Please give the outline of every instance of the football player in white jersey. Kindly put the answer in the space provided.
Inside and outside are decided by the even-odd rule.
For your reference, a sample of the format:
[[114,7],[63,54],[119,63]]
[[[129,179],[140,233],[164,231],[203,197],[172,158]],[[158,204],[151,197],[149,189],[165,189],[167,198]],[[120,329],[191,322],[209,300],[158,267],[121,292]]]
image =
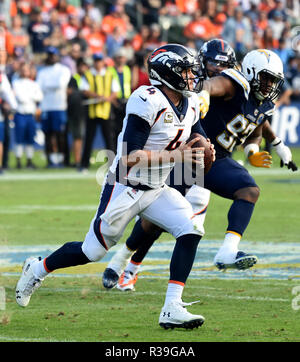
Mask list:
[[203,133],[199,120],[201,108],[197,94],[200,88],[201,68],[193,54],[182,45],[169,44],[155,50],[149,58],[148,65],[149,77],[153,86],[142,86],[131,95],[128,101],[122,132],[119,136],[117,154],[104,182],[98,209],[83,242],[69,242],[44,259],[30,258],[26,259],[21,276],[16,287],[16,301],[21,306],[27,306],[34,291],[40,286],[43,279],[54,270],[100,260],[105,256],[108,250],[118,242],[129,222],[138,215],[148,220],[175,236],[176,242],[170,266],[170,276],[164,305],[159,318],[159,324],[165,328],[181,327],[186,328],[194,328],[202,325],[204,317],[189,313],[184,306],[188,304],[181,301],[184,285],[192,267],[199,240],[204,231],[193,222],[193,210],[190,203],[176,190],[168,186],[165,182],[175,162],[192,164],[200,169],[204,168],[203,148],[191,148],[198,138],[186,142],[192,132]]

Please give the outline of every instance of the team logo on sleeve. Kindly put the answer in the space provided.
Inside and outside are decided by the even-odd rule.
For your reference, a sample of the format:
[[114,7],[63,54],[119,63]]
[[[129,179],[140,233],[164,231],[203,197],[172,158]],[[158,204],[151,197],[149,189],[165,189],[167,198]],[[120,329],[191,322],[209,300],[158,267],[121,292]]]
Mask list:
[[172,123],[173,121],[173,113],[171,112],[166,112],[165,116],[164,117],[164,123]]

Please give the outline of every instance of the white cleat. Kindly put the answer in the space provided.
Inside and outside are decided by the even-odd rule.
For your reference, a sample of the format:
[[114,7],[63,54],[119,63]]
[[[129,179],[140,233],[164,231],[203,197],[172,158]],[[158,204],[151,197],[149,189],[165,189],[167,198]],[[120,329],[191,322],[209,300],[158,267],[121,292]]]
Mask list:
[[123,272],[119,280],[116,288],[122,291],[134,291],[135,289],[135,284],[138,278],[138,274],[134,274],[128,271],[124,271],[126,272]]
[[217,256],[216,255],[214,262],[215,266],[220,270],[225,270],[230,268],[240,270],[244,270],[248,269],[252,267],[256,264],[258,260],[257,256],[256,256],[252,254],[246,254],[246,253],[242,251],[238,251],[235,257],[235,259],[230,262],[222,260],[223,259]]
[[188,312],[185,307],[193,304],[198,302],[187,303],[176,301],[171,301],[168,305],[163,307],[160,314],[159,321],[160,326],[166,329],[181,328],[190,329],[197,328],[203,324],[205,320],[204,316],[198,315],[194,315]]
[[16,289],[16,301],[20,306],[25,307],[29,304],[30,299],[33,292],[41,286],[43,279],[39,279],[34,276],[32,267],[34,263],[38,262],[39,260],[38,258],[30,257],[25,260],[22,271],[22,274],[17,284]]

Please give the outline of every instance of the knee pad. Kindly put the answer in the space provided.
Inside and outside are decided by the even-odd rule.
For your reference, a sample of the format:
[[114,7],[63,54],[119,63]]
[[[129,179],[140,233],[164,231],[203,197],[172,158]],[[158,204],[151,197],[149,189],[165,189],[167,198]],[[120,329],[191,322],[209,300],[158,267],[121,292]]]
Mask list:
[[82,246],[82,250],[89,260],[93,262],[100,260],[106,255],[107,251],[100,243],[95,234],[92,228],[90,228],[90,229],[86,236]]

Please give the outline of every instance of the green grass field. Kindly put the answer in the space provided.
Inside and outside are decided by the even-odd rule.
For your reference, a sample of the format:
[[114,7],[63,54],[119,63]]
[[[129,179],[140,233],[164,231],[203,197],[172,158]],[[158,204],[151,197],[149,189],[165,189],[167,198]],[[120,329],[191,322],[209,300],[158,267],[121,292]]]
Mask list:
[[[296,270],[292,277],[272,278],[256,277],[250,273],[234,279],[232,272],[216,273],[214,277],[208,277],[200,267],[198,274],[188,280],[183,297],[186,302],[200,299],[200,303],[190,306],[188,311],[205,315],[206,321],[201,328],[193,330],[163,330],[158,324],[158,318],[163,302],[168,279],[168,272],[142,271],[134,293],[123,293],[116,290],[107,291],[102,288],[101,274],[107,263],[95,263],[55,272],[43,282],[43,286],[34,294],[28,307],[24,309],[15,304],[14,291],[21,269],[21,262],[7,264],[4,253],[11,248],[21,251],[34,246],[47,246],[51,248],[69,241],[82,241],[97,207],[101,188],[94,176],[96,169],[94,164],[88,176],[82,176],[71,170],[60,170],[8,171],[0,180],[0,263],[0,285],[6,294],[4,307],[0,305],[0,341],[72,341],[149,342],[252,341],[300,341],[300,309],[295,308],[296,296],[292,294],[293,288],[300,286],[300,260],[296,260],[291,264],[282,264],[280,269],[276,263],[266,266],[263,261],[253,268],[259,271],[263,267],[285,271]],[[262,248],[270,242],[276,250],[276,244],[282,248],[284,258],[284,245],[300,245],[300,172],[293,173],[279,168],[278,158],[274,154],[274,164],[271,170],[250,169],[262,191],[252,219],[242,240],[255,242]],[[231,202],[212,195],[205,226],[206,234],[203,240],[222,240],[227,223],[227,212]],[[300,149],[293,149],[294,159],[300,166]],[[125,241],[131,230],[133,222],[128,227],[120,243]],[[160,238],[159,244],[173,238],[166,233]],[[145,265],[150,266],[158,262],[146,260]],[[243,158],[242,154],[238,152],[233,157]],[[38,153],[35,161],[42,165]],[[163,262],[167,271],[168,259]],[[14,166],[13,155],[10,164]],[[207,270],[215,270],[212,266]]]

